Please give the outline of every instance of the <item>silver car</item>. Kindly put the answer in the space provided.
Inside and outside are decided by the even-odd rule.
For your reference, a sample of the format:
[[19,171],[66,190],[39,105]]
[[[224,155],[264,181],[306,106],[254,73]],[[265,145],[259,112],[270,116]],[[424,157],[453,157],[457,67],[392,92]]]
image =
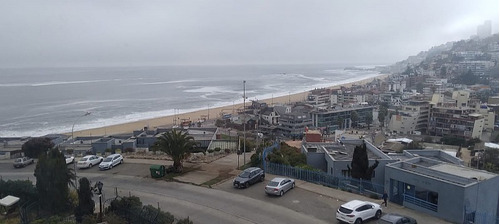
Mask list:
[[277,195],[281,196],[286,192],[291,189],[295,187],[295,182],[293,179],[277,177],[273,179],[269,182],[265,188],[265,193],[269,195]]
[[99,165],[99,169],[102,170],[110,169],[122,163],[123,163],[123,159],[122,155],[118,154],[112,154],[104,159]]

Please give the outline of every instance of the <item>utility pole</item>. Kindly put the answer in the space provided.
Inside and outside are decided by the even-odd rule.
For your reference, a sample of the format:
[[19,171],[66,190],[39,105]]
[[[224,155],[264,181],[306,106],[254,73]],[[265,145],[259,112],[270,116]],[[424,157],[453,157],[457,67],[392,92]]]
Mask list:
[[243,165],[247,164],[246,163],[246,109],[245,105],[246,101],[246,82],[244,79],[243,84],[243,120],[243,127],[244,131],[243,136],[244,134],[243,145],[243,157],[244,161]]

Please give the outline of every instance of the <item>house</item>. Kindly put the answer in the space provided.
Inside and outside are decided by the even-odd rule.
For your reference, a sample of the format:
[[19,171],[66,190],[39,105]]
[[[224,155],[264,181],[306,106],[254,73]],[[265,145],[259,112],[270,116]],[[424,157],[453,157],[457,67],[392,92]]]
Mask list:
[[394,162],[398,161],[398,160],[391,158],[369,142],[362,140],[349,140],[345,139],[340,142],[304,142],[302,145],[301,150],[306,156],[308,165],[321,170],[333,176],[338,177],[350,178],[349,168],[351,164],[355,147],[364,143],[366,144],[367,150],[366,149],[369,162],[369,166],[373,165],[377,160],[380,164],[375,168],[372,180],[371,180],[375,185],[383,186],[385,179],[384,174],[385,165]]

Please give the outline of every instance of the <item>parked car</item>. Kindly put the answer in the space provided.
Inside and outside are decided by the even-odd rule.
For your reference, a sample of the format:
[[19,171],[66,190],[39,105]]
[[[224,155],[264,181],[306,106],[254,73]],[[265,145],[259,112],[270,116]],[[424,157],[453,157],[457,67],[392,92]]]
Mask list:
[[70,164],[73,163],[75,158],[74,157],[74,156],[69,155],[65,155],[66,164]]
[[81,169],[84,168],[89,168],[97,164],[98,164],[103,161],[103,157],[98,156],[94,155],[87,155],[80,159],[77,163],[77,167]]
[[284,193],[295,187],[295,181],[292,179],[286,178],[276,177],[269,182],[265,188],[265,193],[269,195],[276,195],[283,196]]
[[383,215],[378,222],[378,224],[417,224],[417,221],[413,218],[406,216],[398,214],[392,213],[388,214]]
[[264,172],[261,168],[255,167],[251,167],[246,169],[236,177],[233,181],[233,186],[238,188],[242,188],[243,187],[248,188],[250,185],[260,181],[261,182],[265,179],[265,175]]
[[382,210],[379,204],[367,201],[353,200],[340,206],[336,213],[337,220],[348,223],[360,224],[367,220],[371,218],[380,219],[382,212]]
[[26,166],[34,163],[34,160],[32,158],[26,157],[21,157],[23,158],[18,158],[14,160],[13,166],[16,168],[24,167]]
[[112,154],[105,158],[99,165],[99,169],[103,170],[108,169],[110,169],[122,163],[123,163],[123,158],[121,154]]

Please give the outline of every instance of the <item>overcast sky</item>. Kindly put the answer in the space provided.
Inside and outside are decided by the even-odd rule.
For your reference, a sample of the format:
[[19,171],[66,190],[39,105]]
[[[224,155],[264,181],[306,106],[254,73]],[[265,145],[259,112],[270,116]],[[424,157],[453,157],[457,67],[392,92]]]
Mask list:
[[78,1],[16,0],[10,1],[0,0],[0,67],[35,66],[118,66],[188,64],[331,63],[388,64],[405,59],[433,46],[452,41],[469,38],[485,20],[492,20],[492,33],[498,33],[499,6],[497,0],[318,0],[242,0],[158,1],[94,0]]

